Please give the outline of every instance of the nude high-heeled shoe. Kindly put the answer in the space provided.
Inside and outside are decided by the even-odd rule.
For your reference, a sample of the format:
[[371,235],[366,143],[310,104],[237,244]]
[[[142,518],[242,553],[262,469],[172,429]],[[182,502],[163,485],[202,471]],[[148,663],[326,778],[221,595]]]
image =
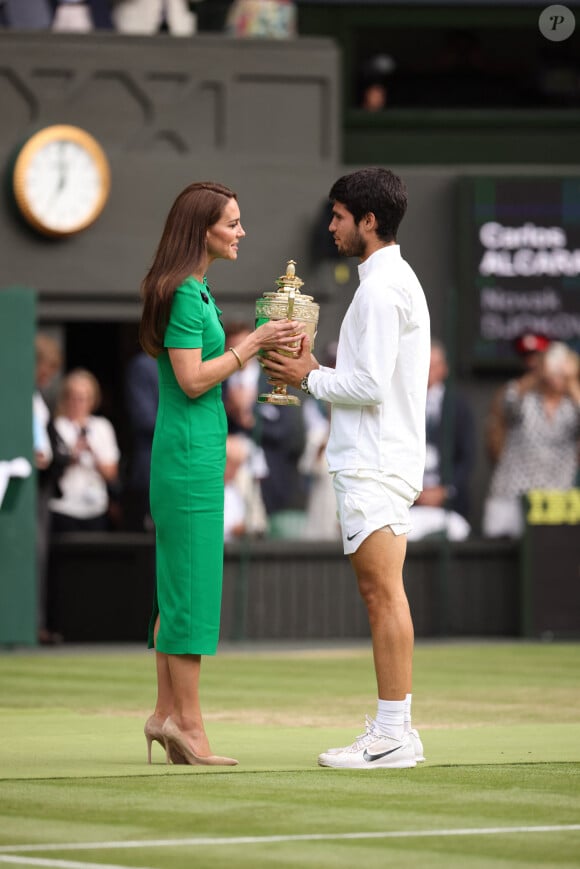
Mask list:
[[170,760],[169,754],[165,738],[162,731],[162,726],[160,726],[153,715],[146,720],[144,728],[144,734],[147,742],[148,762],[149,766],[151,764],[152,744],[155,740],[162,746],[166,754],[166,763],[169,764]]
[[188,763],[180,751],[173,745],[168,745],[162,729],[154,715],[152,715],[147,720],[144,727],[144,732],[147,743],[148,757],[148,764],[151,764],[152,742],[157,741],[164,748],[166,755],[166,762],[181,765]]
[[184,762],[190,765],[221,765],[232,766],[238,764],[238,760],[228,757],[212,755],[204,756],[197,755],[190,747],[186,741],[182,733],[169,716],[164,723],[162,729],[162,734],[169,749],[178,751],[184,757]]

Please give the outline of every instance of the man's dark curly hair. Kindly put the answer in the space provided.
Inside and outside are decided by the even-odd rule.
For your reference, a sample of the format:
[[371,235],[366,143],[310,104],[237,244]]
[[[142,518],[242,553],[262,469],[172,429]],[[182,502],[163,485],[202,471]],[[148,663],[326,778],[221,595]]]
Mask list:
[[404,182],[390,170],[377,167],[370,167],[347,174],[338,179],[331,188],[329,195],[330,202],[338,202],[345,206],[353,216],[356,224],[367,214],[373,212],[377,221],[377,234],[382,241],[389,242],[396,241],[397,231],[407,209],[407,192]]

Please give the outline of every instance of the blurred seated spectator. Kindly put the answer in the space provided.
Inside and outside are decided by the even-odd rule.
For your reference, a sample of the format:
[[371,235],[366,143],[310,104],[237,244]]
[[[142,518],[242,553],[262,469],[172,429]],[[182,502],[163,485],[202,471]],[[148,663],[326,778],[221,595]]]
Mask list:
[[388,96],[386,85],[381,82],[374,82],[366,85],[362,95],[360,106],[363,110],[370,112],[375,112],[380,111],[386,108]]
[[38,333],[35,339],[35,387],[33,399],[34,449],[36,466],[41,472],[49,468],[53,458],[50,430],[51,413],[46,398],[46,393],[60,371],[62,364],[62,356],[60,347],[56,340],[46,334]]
[[62,363],[61,349],[57,341],[48,335],[39,332],[35,340],[35,390],[33,396],[33,442],[38,484],[37,499],[37,533],[36,537],[37,573],[38,639],[41,644],[50,645],[60,642],[63,638],[49,629],[48,622],[48,584],[47,580],[48,552],[50,517],[49,502],[56,492],[59,478],[68,460],[68,455],[55,429],[45,395],[61,369]]
[[278,39],[291,38],[297,36],[297,12],[295,3],[291,0],[234,0],[228,12],[226,20],[226,32],[238,37],[262,37]]
[[150,469],[152,445],[159,397],[157,361],[144,352],[139,352],[128,362],[125,381],[125,399],[132,432],[132,446],[127,478],[124,488],[124,523],[127,530],[140,531],[152,530],[153,525],[150,513],[149,498]]
[[522,495],[533,489],[565,490],[575,486],[578,462],[578,442],[580,435],[580,403],[579,356],[562,343],[554,341],[542,356],[539,368],[508,384],[504,398],[504,409],[507,428],[505,445],[492,476],[489,493],[484,506],[483,532],[486,537],[520,537],[524,529]]
[[55,421],[55,428],[68,449],[70,462],[65,468],[59,481],[60,496],[52,498],[49,504],[52,516],[52,530],[58,532],[104,530],[109,529],[109,491],[118,481],[119,450],[113,426],[105,417],[93,415],[93,411],[98,408],[101,398],[100,386],[92,373],[84,369],[74,369],[63,379]]
[[358,106],[367,112],[376,112],[387,108],[389,95],[388,86],[388,78],[395,70],[396,64],[393,58],[385,53],[371,56],[363,65],[360,78]]
[[[223,385],[223,399],[228,421],[228,432],[233,433],[243,432],[250,435],[255,425],[255,407],[258,395],[258,384],[260,377],[260,366],[257,358],[253,357],[245,363],[244,367],[227,378]],[[235,346],[253,330],[247,324],[240,321],[234,321],[224,326],[226,338],[226,347]]]
[[0,0],[0,26],[13,29],[32,30],[42,30],[51,28],[53,16],[53,5],[51,0]]
[[[505,392],[507,388],[506,383],[494,394],[486,422],[485,435],[485,444],[488,457],[494,466],[498,461],[504,446],[507,428],[507,424],[505,416]],[[538,369],[541,364],[542,355],[548,348],[550,342],[545,336],[527,333],[518,338],[514,343],[515,349],[523,363],[525,373],[529,373]]]
[[226,459],[224,501],[224,542],[232,542],[244,536],[259,536],[265,533],[267,526],[267,519],[261,496],[259,483],[254,475],[251,461],[253,444],[246,436],[239,434],[228,434],[226,442]]
[[113,0],[112,16],[115,27],[121,33],[137,35],[149,35],[164,31],[176,36],[192,36],[197,30],[197,17],[189,0]]
[[[307,480],[297,467],[306,445],[306,430],[303,405],[296,407],[261,402],[256,405],[256,422],[255,439],[264,451],[268,473],[261,480],[262,495],[268,518],[268,535],[275,538],[295,539],[303,536],[307,491]],[[262,370],[259,387],[259,393],[268,393],[271,389]]]
[[469,486],[475,458],[475,435],[473,415],[469,405],[461,393],[447,382],[449,371],[445,348],[440,341],[432,339],[426,410],[426,460],[422,492],[411,510],[412,529],[408,536],[408,540],[417,540],[434,533],[444,533],[451,540],[461,540],[466,538],[471,530],[468,520],[469,512]]
[[52,31],[69,32],[87,32],[97,29],[113,29],[109,0],[51,0],[54,11],[52,22]]

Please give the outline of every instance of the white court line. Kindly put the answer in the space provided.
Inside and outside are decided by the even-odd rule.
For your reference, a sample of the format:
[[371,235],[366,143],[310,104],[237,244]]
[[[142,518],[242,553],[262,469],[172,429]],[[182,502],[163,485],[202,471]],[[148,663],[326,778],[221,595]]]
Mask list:
[[[274,835],[264,836],[217,837],[147,840],[133,840],[84,843],[73,843],[0,846],[0,863],[9,861],[1,856],[25,852],[49,851],[114,850],[120,849],[216,846],[252,844],[264,844],[288,842],[360,840],[466,836],[499,835],[526,833],[580,832],[580,823],[570,825],[555,825],[422,830],[396,831]],[[26,861],[28,865],[40,865],[61,866],[65,869],[125,869],[127,867],[114,867],[101,864],[75,863],[64,861],[45,861],[34,864]]]
[[[15,865],[50,867],[50,869],[129,869],[129,867],[116,865],[97,863],[99,864],[82,862],[27,857],[7,856],[0,856],[0,863]],[[142,869],[142,867],[130,867],[132,869]]]

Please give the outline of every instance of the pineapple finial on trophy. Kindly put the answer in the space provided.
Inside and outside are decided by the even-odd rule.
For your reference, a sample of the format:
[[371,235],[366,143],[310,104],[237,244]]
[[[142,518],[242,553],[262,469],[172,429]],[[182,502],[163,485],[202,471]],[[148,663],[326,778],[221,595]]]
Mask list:
[[297,292],[300,292],[300,288],[304,283],[299,276],[296,275],[296,262],[292,259],[287,262],[285,275],[279,277],[276,281],[277,286],[282,290],[285,288],[293,289]]

